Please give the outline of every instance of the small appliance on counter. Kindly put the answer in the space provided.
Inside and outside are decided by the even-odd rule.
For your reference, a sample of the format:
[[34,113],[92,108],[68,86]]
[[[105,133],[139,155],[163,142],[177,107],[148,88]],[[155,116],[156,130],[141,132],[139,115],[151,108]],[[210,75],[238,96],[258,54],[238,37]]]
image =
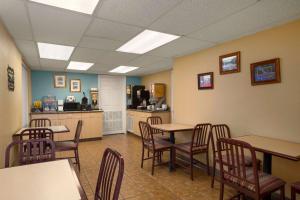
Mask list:
[[63,110],[66,111],[80,111],[80,109],[81,107],[79,102],[76,102],[76,100],[74,96],[67,96],[65,100],[65,102],[63,106]]
[[61,112],[65,110],[63,109],[64,107],[64,101],[62,100],[57,100],[57,111]]
[[98,101],[98,89],[96,88],[92,88],[90,89],[91,103],[91,109],[94,110],[99,110]]
[[85,92],[83,92],[84,97],[82,98],[81,105],[81,110],[91,110],[89,109],[90,107],[88,104],[88,99],[85,95]]
[[67,96],[66,99],[67,104],[68,103],[72,102],[76,102],[76,100],[75,96]]
[[56,112],[57,108],[57,101],[55,96],[48,95],[50,96],[44,96],[42,99],[42,103],[43,111],[50,112]]

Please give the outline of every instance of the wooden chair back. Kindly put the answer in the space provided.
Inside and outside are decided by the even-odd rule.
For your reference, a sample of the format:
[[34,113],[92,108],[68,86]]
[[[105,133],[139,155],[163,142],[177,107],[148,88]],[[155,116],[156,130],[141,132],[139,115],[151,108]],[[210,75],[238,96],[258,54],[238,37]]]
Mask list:
[[153,132],[152,132],[153,130],[150,125],[146,122],[140,121],[139,124],[140,131],[142,139],[143,147],[152,148],[150,149],[155,149],[155,146],[153,136]]
[[15,141],[8,145],[6,149],[5,156],[5,167],[9,167],[10,165],[10,153],[12,148],[16,146],[18,147],[18,153],[17,164],[20,165],[30,164],[43,162],[55,160],[55,145],[53,141],[49,139],[43,138],[44,139],[39,139],[23,140]]
[[205,147],[205,145],[208,149],[210,135],[211,127],[212,125],[209,123],[205,123],[201,124],[197,124],[194,128],[192,137],[191,150],[192,151],[200,147]]
[[[162,124],[162,118],[159,116],[152,116],[147,118],[147,123],[151,125]],[[163,133],[161,131],[157,129],[154,129],[152,130],[153,134]]]
[[[230,128],[225,124],[216,124],[218,125],[213,125],[211,129],[211,137],[212,145],[212,149],[214,153],[214,155],[217,151],[217,140],[221,138],[231,138]],[[221,150],[225,150],[223,147]]]
[[109,148],[107,148],[104,153],[102,160],[98,177],[97,186],[96,184],[95,200],[118,200],[119,195],[121,187],[123,177],[124,173],[124,160],[122,156],[116,151]]
[[81,120],[79,120],[77,124],[75,135],[74,140],[74,142],[78,145],[80,140],[80,136],[82,131],[83,121]]
[[47,118],[41,118],[37,119],[34,119],[30,120],[30,127],[44,127],[51,126],[51,120]]
[[227,138],[220,138],[217,142],[218,157],[222,157],[222,151],[225,147],[224,155],[225,155],[224,159],[220,159],[220,167],[221,181],[233,187],[239,191],[247,193],[250,191],[259,195],[259,185],[258,170],[255,164],[251,169],[246,163],[246,154],[250,156],[252,160],[252,164],[257,162],[255,151],[253,147],[248,143],[241,141],[233,139]]
[[29,139],[39,139],[44,138],[53,140],[54,138],[53,134],[54,135],[52,130],[47,128],[27,128],[29,129],[24,129],[20,134],[20,139],[23,140],[25,136],[28,136]]

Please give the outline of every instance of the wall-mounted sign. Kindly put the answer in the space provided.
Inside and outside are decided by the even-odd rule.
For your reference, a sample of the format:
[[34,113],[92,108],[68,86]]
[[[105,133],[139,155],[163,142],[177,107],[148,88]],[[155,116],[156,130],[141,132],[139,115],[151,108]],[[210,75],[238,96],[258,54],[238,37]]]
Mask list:
[[10,91],[14,91],[15,86],[14,81],[15,83],[14,73],[14,69],[9,66],[8,66],[7,70],[8,80],[8,90]]

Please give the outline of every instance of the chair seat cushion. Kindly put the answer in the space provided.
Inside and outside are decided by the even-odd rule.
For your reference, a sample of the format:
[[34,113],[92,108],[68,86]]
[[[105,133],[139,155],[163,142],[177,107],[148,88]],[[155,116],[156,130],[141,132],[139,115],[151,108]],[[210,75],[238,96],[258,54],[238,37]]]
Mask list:
[[[191,143],[182,143],[180,144],[175,144],[174,147],[179,150],[190,153],[191,151]],[[193,147],[192,151],[195,152],[206,152],[208,148],[207,149],[207,145],[203,145],[198,147]]]
[[[250,167],[251,165],[252,167],[252,158],[249,156],[245,156],[245,165]],[[227,152],[222,152],[222,159],[224,164],[228,165],[228,161],[227,156],[225,153]],[[217,152],[216,153],[216,162],[219,162],[219,156]],[[260,162],[259,160],[256,161]],[[229,162],[231,162],[230,159]],[[240,162],[241,164],[241,159]]]
[[55,147],[56,151],[64,151],[73,150],[77,148],[77,144],[75,142],[71,141],[62,141],[58,142],[55,142]]
[[[258,173],[259,179],[260,194],[263,194],[271,192],[285,185],[285,182],[279,178],[276,177],[265,173],[260,172]],[[255,192],[256,188],[255,187],[254,181],[253,168],[248,168],[246,172],[246,180],[242,180],[228,173],[224,173],[224,179],[228,181],[232,182],[251,191]]]
[[167,141],[161,139],[158,139],[154,140],[155,145],[155,149],[160,150],[158,149],[163,149],[170,148],[174,145],[173,144]]

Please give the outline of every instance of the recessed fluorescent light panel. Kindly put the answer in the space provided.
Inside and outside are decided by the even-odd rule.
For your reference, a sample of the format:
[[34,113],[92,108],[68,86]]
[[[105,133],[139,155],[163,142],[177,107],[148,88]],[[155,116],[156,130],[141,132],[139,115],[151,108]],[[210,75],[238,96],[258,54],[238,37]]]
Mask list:
[[70,57],[74,49],[74,47],[70,46],[59,45],[47,43],[37,43],[38,45],[39,52],[40,58],[52,59],[59,60],[69,60]]
[[108,72],[117,73],[125,73],[138,69],[138,67],[128,66],[120,66],[118,67],[117,67],[110,71]]
[[87,14],[92,14],[99,1],[100,0],[30,0],[30,1],[48,5],[61,8],[70,10]]
[[71,61],[68,66],[67,69],[72,70],[83,70],[81,71],[88,70],[92,65],[93,67],[94,63],[89,63],[81,62]]
[[154,49],[172,41],[180,37],[180,36],[168,34],[166,33],[158,32],[150,30],[145,30],[139,34],[135,37],[126,43],[118,49],[116,50],[122,52],[139,54],[143,54]]

